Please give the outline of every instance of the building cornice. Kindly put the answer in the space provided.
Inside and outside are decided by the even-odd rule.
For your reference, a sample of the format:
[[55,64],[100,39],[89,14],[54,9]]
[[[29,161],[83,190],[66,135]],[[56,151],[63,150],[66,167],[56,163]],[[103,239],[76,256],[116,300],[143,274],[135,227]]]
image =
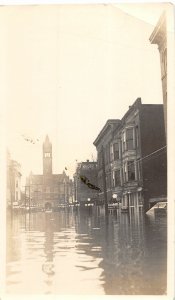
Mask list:
[[165,41],[166,43],[166,14],[167,13],[163,12],[157,23],[157,24],[149,39],[152,45],[153,44],[157,44],[159,46],[163,44]]
[[109,119],[106,123],[102,129],[93,143],[95,146],[99,146],[98,145],[103,137],[107,134],[107,132],[111,130],[112,129],[114,130],[118,125],[119,127],[119,125],[121,121],[122,120],[116,119]]

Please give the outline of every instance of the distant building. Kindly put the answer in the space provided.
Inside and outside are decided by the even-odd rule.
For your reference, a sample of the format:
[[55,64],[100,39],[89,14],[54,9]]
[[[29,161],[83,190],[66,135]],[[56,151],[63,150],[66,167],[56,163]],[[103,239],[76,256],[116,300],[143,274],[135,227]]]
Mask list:
[[[167,164],[166,157],[166,144],[163,113],[163,105],[146,104],[142,104],[140,98],[138,98],[125,114],[121,121],[116,120],[116,125],[114,130],[107,131],[107,128],[110,121],[108,121],[102,131],[106,134],[103,137],[103,143],[107,138],[107,136],[111,136],[109,154],[105,158],[105,164],[108,198],[108,203],[111,198],[120,200],[123,208],[133,207],[135,208],[144,207],[146,211],[150,205],[149,200],[152,198],[165,197],[167,192],[167,173],[166,168]],[[96,145],[98,154],[98,173],[99,185],[104,186],[101,183],[101,178],[103,175],[100,150],[99,145],[99,136],[94,143]],[[105,197],[102,192],[102,197]]]
[[64,170],[62,174],[53,174],[52,169],[52,145],[50,141],[47,135],[43,144],[43,174],[39,175],[35,175],[31,172],[26,181],[25,201],[27,202],[26,205],[35,206],[46,208],[55,208],[62,204],[66,204],[69,202],[71,194],[71,182],[69,178],[66,174]]
[[166,14],[167,13],[163,12],[154,30],[149,39],[152,44],[157,44],[158,46],[160,56],[161,72],[162,88],[163,94],[164,112],[165,130],[167,129],[167,38],[166,19]]
[[92,202],[96,201],[98,198],[98,191],[94,189],[88,187],[88,185],[84,183],[81,179],[85,178],[93,185],[97,187],[97,163],[95,162],[91,162],[88,160],[85,162],[78,163],[76,170],[76,172],[74,175],[74,193],[75,201],[77,201],[79,202],[81,206],[83,206],[85,202],[91,201]]
[[11,159],[10,154],[11,153],[7,152],[7,164],[6,188],[6,199],[7,207],[14,207],[19,205],[21,201],[21,165],[16,161]]

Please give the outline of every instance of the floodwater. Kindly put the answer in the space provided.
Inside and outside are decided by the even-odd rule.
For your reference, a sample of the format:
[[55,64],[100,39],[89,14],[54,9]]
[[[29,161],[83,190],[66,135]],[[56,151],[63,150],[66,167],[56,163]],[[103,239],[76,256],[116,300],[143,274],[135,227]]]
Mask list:
[[77,294],[92,295],[166,295],[167,233],[167,225],[166,218],[150,219],[140,213],[122,213],[118,212],[110,214],[107,221],[102,209],[94,207],[92,211],[87,210],[78,212],[66,211],[52,213],[38,212],[40,213],[13,214],[13,218],[7,217],[7,260],[6,283],[6,293],[13,294],[56,294],[73,295]]

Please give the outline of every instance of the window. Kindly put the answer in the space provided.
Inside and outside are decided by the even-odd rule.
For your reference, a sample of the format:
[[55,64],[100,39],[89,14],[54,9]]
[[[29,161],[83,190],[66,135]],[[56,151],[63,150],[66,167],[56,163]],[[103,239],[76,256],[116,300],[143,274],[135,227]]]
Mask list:
[[18,201],[18,192],[16,192],[16,201]]
[[140,160],[138,160],[137,163],[137,180],[140,180],[141,179],[141,175],[140,164]]
[[133,159],[132,161],[128,161],[128,181],[136,180],[135,179],[135,165]]
[[138,192],[138,204],[139,206],[143,206],[143,201],[141,192]]
[[133,128],[129,128],[127,129],[126,130],[126,149],[129,150],[133,150],[134,148],[134,146],[133,141],[134,143],[133,138]]
[[114,143],[113,146],[114,160],[114,161],[118,159],[119,159],[119,143]]
[[120,171],[121,170],[118,170],[114,171],[114,185],[116,186],[120,186],[121,184]]
[[126,182],[127,180],[127,162],[125,162],[123,166],[123,181]]
[[18,188],[18,181],[16,181],[16,188]]
[[47,158],[51,157],[51,153],[49,152],[45,152],[45,158]]
[[132,192],[130,195],[129,193],[130,203],[130,207],[134,207],[135,205],[134,194]]
[[126,149],[126,134],[127,133],[123,132],[122,137],[122,151],[123,153]]
[[104,156],[105,162],[107,165],[110,161],[110,145],[106,145],[105,149],[104,150]]
[[[112,180],[112,187],[115,187],[115,181],[114,176],[116,175],[113,175]],[[114,174],[114,173],[113,172],[113,174]]]
[[139,148],[139,129],[137,125],[135,129],[136,141],[136,148]]

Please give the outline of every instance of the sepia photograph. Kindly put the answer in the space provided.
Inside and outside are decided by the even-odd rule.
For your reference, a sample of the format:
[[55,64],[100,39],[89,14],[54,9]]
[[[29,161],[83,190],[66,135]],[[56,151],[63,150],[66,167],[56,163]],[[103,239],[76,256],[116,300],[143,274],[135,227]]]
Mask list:
[[4,99],[0,115],[2,144],[2,181],[4,185],[1,203],[1,227],[4,244],[1,250],[2,266],[0,298],[8,297],[77,295],[88,296],[174,296],[173,277],[174,273],[174,221],[172,220],[174,195],[167,191],[173,190],[173,184],[168,181],[168,159],[172,154],[169,133],[172,129],[167,117],[173,115],[172,94],[169,87],[171,83],[170,57],[173,51],[171,45],[174,35],[172,25],[174,6],[170,3],[114,3],[69,3],[25,5],[0,5],[1,98]]

